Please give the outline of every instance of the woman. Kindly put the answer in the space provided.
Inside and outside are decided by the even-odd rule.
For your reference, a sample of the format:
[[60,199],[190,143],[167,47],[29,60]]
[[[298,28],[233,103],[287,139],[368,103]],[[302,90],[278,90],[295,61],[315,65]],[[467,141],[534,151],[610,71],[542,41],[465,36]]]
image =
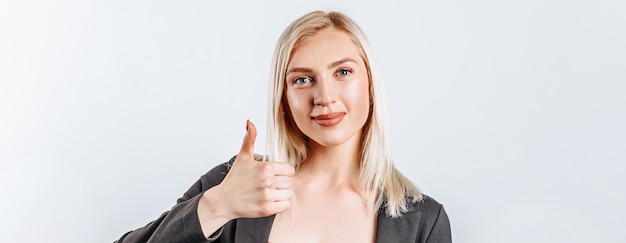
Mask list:
[[246,133],[240,153],[228,162],[215,168],[203,176],[184,195],[171,210],[144,227],[125,234],[119,241],[130,242],[318,242],[451,242],[449,222],[442,205],[422,194],[393,166],[390,157],[383,88],[368,42],[359,27],[345,15],[335,12],[327,13],[316,11],[295,20],[283,33],[278,42],[274,56],[270,90],[267,145],[269,149],[268,157],[262,158],[253,154],[257,128],[250,122],[246,123]]

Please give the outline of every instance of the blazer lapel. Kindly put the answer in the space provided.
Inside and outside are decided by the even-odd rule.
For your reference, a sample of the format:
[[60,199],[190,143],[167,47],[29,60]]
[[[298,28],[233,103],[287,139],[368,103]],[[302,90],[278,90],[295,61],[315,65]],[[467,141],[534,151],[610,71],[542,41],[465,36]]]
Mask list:
[[269,236],[275,215],[262,218],[241,218],[237,219],[235,233],[234,242],[239,243],[264,243],[268,242]]
[[377,221],[376,238],[375,242],[381,243],[394,242],[416,242],[418,225],[421,214],[413,210],[405,213],[400,217],[394,218],[387,216],[383,209],[381,209],[378,214]]

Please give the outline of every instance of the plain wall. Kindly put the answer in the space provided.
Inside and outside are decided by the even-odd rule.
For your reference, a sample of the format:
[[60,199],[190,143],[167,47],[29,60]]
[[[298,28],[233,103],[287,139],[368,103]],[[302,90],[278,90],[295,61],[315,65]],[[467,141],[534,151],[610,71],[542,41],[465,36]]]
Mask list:
[[394,159],[397,166],[427,194],[441,202],[449,213],[455,242],[620,242],[624,239],[626,151],[626,3],[622,1],[379,1],[373,4],[359,1],[306,3],[294,1],[228,1],[3,1],[0,5],[0,229],[0,242],[111,242],[127,231],[143,226],[173,206],[177,198],[205,172],[238,152],[245,130],[245,119],[251,119],[260,130],[256,153],[263,153],[266,121],[267,82],[274,45],[283,29],[294,19],[312,10],[340,10],[355,19],[368,35],[381,65],[388,93]]

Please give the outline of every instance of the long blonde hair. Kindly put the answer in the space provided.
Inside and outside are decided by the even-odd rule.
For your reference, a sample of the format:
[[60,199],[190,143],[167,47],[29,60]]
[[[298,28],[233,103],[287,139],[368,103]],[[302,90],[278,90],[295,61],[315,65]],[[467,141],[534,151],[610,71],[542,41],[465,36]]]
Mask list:
[[296,125],[288,110],[284,90],[286,69],[294,50],[306,39],[323,29],[332,27],[347,34],[358,49],[367,69],[369,81],[371,105],[369,117],[364,126],[362,140],[360,171],[360,184],[367,204],[374,213],[384,207],[387,215],[397,217],[408,210],[408,203],[421,200],[423,196],[413,184],[394,167],[391,157],[387,126],[386,99],[381,76],[371,48],[364,34],[355,22],[345,15],[338,12],[330,12],[314,11],[303,16],[293,22],[284,30],[277,43],[273,58],[269,85],[267,147],[268,159],[272,161],[282,161],[290,163],[297,168],[307,157],[307,142],[305,136]]

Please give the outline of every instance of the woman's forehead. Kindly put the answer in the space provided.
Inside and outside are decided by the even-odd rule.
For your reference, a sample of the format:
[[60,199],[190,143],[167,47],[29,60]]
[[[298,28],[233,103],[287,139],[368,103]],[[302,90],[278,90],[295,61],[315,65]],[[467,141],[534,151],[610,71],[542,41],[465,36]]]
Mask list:
[[332,28],[327,28],[320,31],[302,41],[292,53],[288,66],[289,67],[298,67],[302,65],[314,65],[318,64],[323,65],[342,59],[349,58],[362,62],[361,58],[359,54],[358,48],[354,43],[351,37],[345,32]]

